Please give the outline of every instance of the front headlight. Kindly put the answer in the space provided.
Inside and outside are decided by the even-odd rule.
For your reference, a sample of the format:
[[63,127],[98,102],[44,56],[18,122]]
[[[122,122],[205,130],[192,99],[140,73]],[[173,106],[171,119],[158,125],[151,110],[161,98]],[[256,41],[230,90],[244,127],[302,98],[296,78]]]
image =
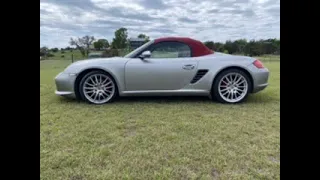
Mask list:
[[69,66],[65,68],[63,72],[71,76],[77,75],[78,71],[79,73],[80,67],[73,64],[69,65]]

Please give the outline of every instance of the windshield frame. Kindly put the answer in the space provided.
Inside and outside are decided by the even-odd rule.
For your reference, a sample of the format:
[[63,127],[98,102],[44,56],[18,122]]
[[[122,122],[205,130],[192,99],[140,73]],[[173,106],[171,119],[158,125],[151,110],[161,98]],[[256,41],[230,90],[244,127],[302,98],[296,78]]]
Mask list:
[[134,57],[139,53],[149,46],[154,43],[154,40],[152,40],[148,42],[139,47],[131,52],[124,56],[126,58],[132,58]]

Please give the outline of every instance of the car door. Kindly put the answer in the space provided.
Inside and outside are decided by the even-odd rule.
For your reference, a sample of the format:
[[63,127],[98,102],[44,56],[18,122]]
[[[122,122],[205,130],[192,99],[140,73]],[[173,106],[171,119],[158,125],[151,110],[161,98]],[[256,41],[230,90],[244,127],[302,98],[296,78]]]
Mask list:
[[182,88],[189,84],[196,72],[198,63],[195,59],[192,58],[192,53],[191,48],[187,45],[181,42],[173,42],[160,42],[156,44],[151,45],[151,47],[145,50],[151,51],[151,57],[143,59],[137,58],[133,58],[126,63],[125,70],[125,75],[126,91],[137,91],[160,90],[177,90]]

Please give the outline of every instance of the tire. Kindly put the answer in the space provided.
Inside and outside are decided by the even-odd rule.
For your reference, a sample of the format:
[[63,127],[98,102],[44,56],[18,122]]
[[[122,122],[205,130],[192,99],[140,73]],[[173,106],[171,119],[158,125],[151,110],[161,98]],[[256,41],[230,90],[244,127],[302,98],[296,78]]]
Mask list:
[[103,71],[99,70],[95,70],[89,72],[83,76],[79,84],[79,93],[81,98],[85,101],[92,104],[103,104],[113,102],[113,100],[117,97],[118,93],[118,89],[115,81],[113,77],[107,73]]
[[238,69],[229,69],[222,72],[218,75],[214,81],[212,88],[212,96],[214,100],[216,100],[221,103],[233,104],[238,103],[244,102],[247,98],[252,86],[252,83],[250,79],[247,74],[243,71]]

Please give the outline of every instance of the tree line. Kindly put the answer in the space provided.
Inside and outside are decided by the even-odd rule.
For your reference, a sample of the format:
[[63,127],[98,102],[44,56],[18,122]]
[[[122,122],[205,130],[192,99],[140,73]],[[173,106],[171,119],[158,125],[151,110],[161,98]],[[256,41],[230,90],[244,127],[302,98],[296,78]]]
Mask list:
[[273,54],[280,55],[280,39],[269,39],[263,40],[265,39],[257,40],[252,40],[248,41],[245,39],[240,39],[233,41],[229,40],[224,43],[219,42],[207,41],[203,43],[209,48],[215,51],[222,52],[230,54],[240,54],[252,56],[258,56],[266,54]]
[[[83,57],[88,56],[90,50],[102,51],[108,55],[105,56],[118,56],[119,54],[118,49],[126,49],[128,52],[131,51],[128,37],[128,33],[126,28],[123,27],[116,30],[113,38],[111,43],[106,39],[97,39],[93,36],[88,35],[83,37],[79,37],[75,39],[71,38],[69,42],[70,46],[59,49],[63,53],[67,50],[72,51],[76,49],[80,51]],[[252,40],[248,41],[245,39],[239,39],[234,41],[228,40],[224,43],[220,42],[208,41],[203,42],[207,47],[215,51],[231,54],[240,54],[252,56],[257,56],[267,54],[280,54],[280,39]],[[40,47],[40,56],[53,56],[52,52],[58,52],[59,50],[58,48],[54,48],[50,49],[46,47]],[[145,39],[145,43],[149,41],[150,38],[144,34],[140,34],[136,37]]]

